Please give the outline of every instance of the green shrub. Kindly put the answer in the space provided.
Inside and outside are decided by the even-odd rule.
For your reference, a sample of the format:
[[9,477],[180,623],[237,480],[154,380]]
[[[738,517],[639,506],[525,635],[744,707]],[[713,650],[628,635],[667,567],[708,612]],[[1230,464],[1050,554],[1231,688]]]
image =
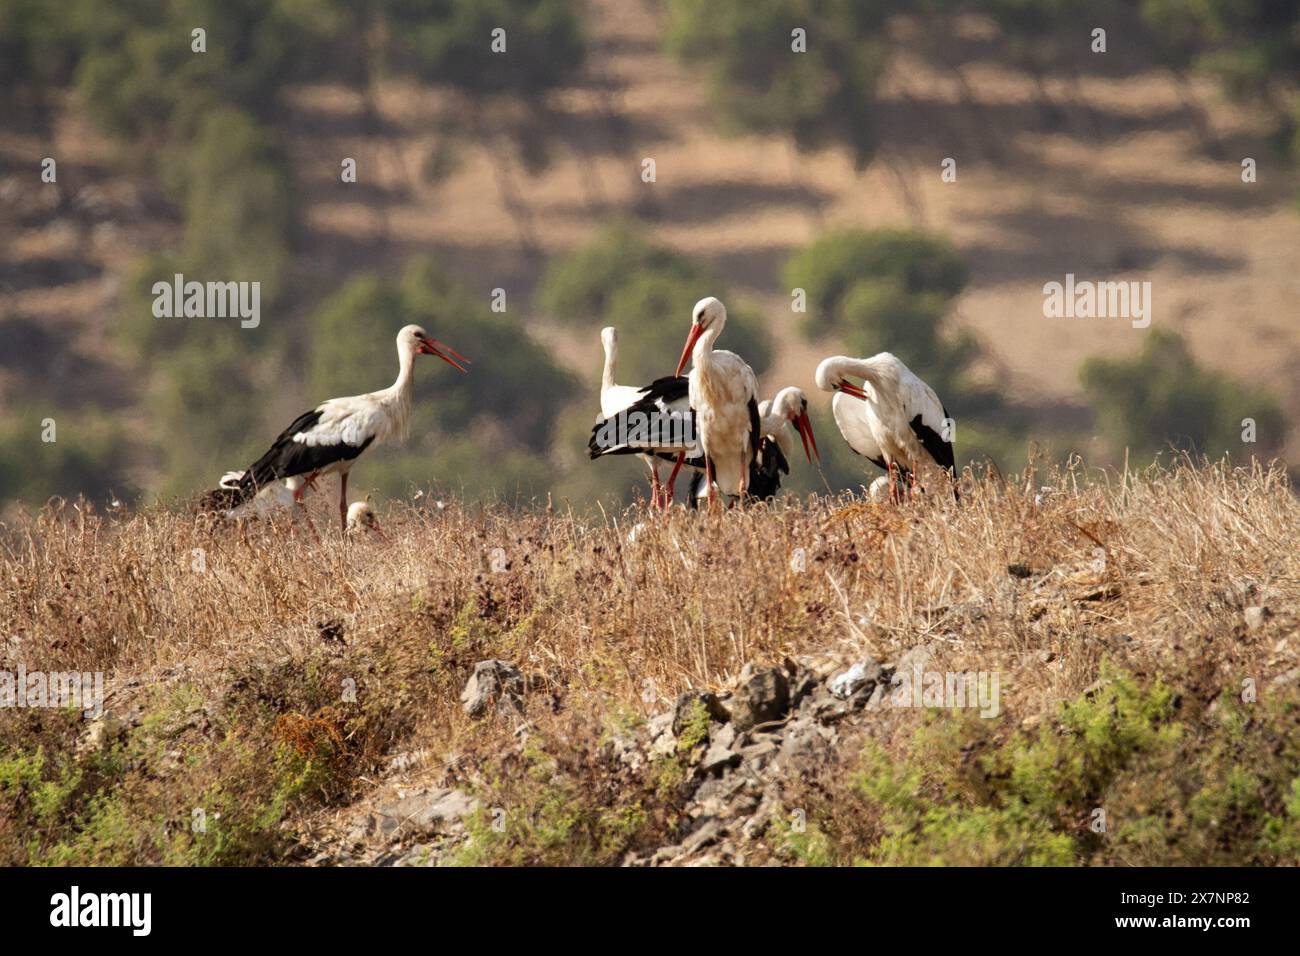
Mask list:
[[[96,502],[105,502],[112,493],[124,500],[134,496],[136,490],[128,472],[133,449],[129,436],[121,425],[103,414],[83,410],[26,407],[10,410],[0,422],[0,502],[13,499],[35,506],[56,495],[71,499],[83,495]],[[46,418],[54,419],[54,442],[43,441]]]
[[[1044,721],[1034,730],[1007,730],[967,712],[931,712],[898,752],[887,752],[877,743],[868,743],[849,792],[811,819],[828,861],[896,865],[1271,865],[1294,861],[1300,835],[1300,702],[1285,693],[1256,704],[1245,704],[1225,691],[1214,707],[1200,714],[1184,714],[1179,694],[1158,679],[1149,683],[1104,668],[1101,688],[1066,703],[1056,719]],[[799,854],[800,846],[780,829],[771,841],[782,852]]]
[[[957,251],[946,241],[910,230],[884,229],[875,231],[849,230],[824,235],[794,255],[782,270],[785,285],[806,291],[808,310],[803,330],[809,337],[828,333],[868,335],[876,324],[888,322],[891,309],[902,304],[924,331],[913,332],[933,341],[949,304],[965,287],[969,274]],[[851,315],[842,312],[858,284],[865,284],[871,292],[862,292]]]
[[[1229,453],[1268,457],[1282,447],[1285,436],[1285,420],[1275,400],[1263,390],[1244,385],[1220,373],[1202,367],[1191,354],[1184,340],[1174,332],[1157,329],[1148,331],[1141,354],[1131,359],[1091,358],[1081,366],[1080,379],[1095,411],[1100,429],[1117,453],[1125,447],[1138,459],[1152,457],[1171,445],[1177,449],[1213,456]],[[1244,444],[1242,437],[1246,417],[1255,421],[1257,445]]]

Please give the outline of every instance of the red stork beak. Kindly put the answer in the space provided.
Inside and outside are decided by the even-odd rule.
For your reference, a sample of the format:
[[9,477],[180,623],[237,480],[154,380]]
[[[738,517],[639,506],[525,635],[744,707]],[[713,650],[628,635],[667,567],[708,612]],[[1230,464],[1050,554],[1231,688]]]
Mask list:
[[819,464],[820,458],[809,417],[805,408],[795,421],[795,425],[800,435],[806,455],[810,463],[816,458]]
[[684,368],[691,356],[695,344],[703,333],[703,328],[698,324],[693,322],[676,370],[675,376],[680,376]]
[[430,337],[421,340],[418,351],[421,354],[428,354],[437,356],[463,373],[468,372],[460,363],[472,364],[472,362],[445,343]]
[[840,390],[864,401],[868,399],[866,392],[862,388],[847,381],[840,382]]

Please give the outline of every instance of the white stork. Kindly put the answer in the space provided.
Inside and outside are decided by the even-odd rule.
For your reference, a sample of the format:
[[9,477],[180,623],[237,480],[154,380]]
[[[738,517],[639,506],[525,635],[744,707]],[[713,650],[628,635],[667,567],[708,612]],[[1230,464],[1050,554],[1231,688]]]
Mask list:
[[[681,450],[693,458],[700,455],[697,443],[691,439],[694,418],[689,405],[687,378],[669,375],[642,387],[616,385],[615,381],[617,362],[617,329],[606,326],[600,333],[605,356],[600,393],[602,416],[593,428],[589,444],[590,457],[594,459],[606,455],[637,454],[646,462],[650,475],[653,507],[671,505],[676,468],[665,490],[661,483],[659,473],[661,457],[672,461]],[[639,422],[645,423],[647,428],[637,428]]]
[[693,365],[689,378],[689,403],[696,416],[696,426],[709,483],[709,502],[713,502],[715,490],[744,499],[748,483],[750,466],[757,454],[761,433],[758,405],[756,376],[750,366],[734,353],[713,348],[726,323],[726,309],[716,297],[705,297],[693,308],[691,328],[675,372],[679,376],[689,359]]
[[283,481],[297,504],[319,476],[334,474],[340,475],[340,523],[347,530],[347,477],[357,457],[373,443],[392,439],[403,442],[409,433],[414,358],[418,354],[436,355],[462,372],[469,360],[416,325],[403,326],[396,338],[400,372],[392,387],[361,395],[329,399],[301,415],[280,434],[267,452],[235,478],[228,474],[221,487],[204,497],[204,507],[233,511],[253,499],[265,488]]
[[[793,451],[793,434],[798,433],[809,462],[820,458],[807,410],[807,399],[801,389],[793,386],[781,389],[772,400],[765,400],[759,404],[761,437],[758,452],[750,469],[748,492],[751,497],[758,500],[768,500],[774,498],[779,490],[782,474],[789,474],[789,461]],[[692,478],[690,500],[692,504],[707,493],[701,470]]]
[[[900,471],[900,481],[910,476],[914,486],[918,475],[939,467],[954,481],[953,490],[956,497],[954,448],[947,436],[949,417],[934,390],[891,353],[883,352],[866,359],[838,356],[825,359],[815,372],[818,388],[837,393],[832,401],[834,417],[851,448],[888,470],[890,498],[897,501],[901,495],[895,482],[895,468]],[[864,379],[862,388],[846,379],[846,375]]]

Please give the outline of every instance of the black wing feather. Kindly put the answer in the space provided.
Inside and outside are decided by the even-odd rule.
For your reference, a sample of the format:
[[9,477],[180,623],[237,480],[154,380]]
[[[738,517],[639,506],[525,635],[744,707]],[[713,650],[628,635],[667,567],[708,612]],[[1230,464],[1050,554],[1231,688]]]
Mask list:
[[[618,414],[624,416],[639,413],[649,416],[661,413],[660,403],[667,404],[687,398],[689,391],[689,380],[684,376],[666,376],[655,380],[641,390],[641,397]],[[607,454],[643,454],[647,449],[631,444],[626,444],[610,447],[602,446],[598,439],[602,431],[615,416],[609,419],[603,418],[594,425],[588,442],[589,456],[592,460]],[[689,425],[693,434],[694,427],[694,410],[687,412],[690,418]],[[683,429],[688,426],[684,420]],[[674,455],[669,460],[676,460]]]
[[[948,472],[954,481],[954,495],[959,501],[959,494],[956,487],[955,455],[952,443],[944,439],[936,432],[922,421],[922,416],[918,414],[910,421],[910,427],[923,447],[936,463]],[[944,408],[945,420],[949,417]]]
[[278,436],[269,449],[246,470],[236,487],[218,489],[205,496],[204,502],[208,507],[232,508],[253,498],[261,488],[279,479],[312,473],[336,462],[355,459],[372,443],[373,435],[360,444],[310,445],[292,440],[294,435],[309,430],[317,424],[322,416],[322,409],[318,407],[299,416]]
[[778,444],[765,435],[761,441],[759,458],[751,467],[748,491],[752,497],[759,500],[773,499],[780,488],[781,474],[789,474],[789,464]]

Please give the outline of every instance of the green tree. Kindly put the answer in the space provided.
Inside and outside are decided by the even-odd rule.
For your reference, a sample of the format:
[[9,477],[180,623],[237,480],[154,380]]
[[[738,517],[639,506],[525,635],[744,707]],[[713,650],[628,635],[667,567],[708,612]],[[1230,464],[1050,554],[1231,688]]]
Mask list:
[[[706,69],[711,96],[725,129],[738,133],[790,135],[801,151],[836,145],[848,146],[858,169],[867,166],[876,150],[875,109],[878,86],[887,66],[889,46],[883,25],[897,5],[889,0],[715,0],[709,3],[670,0],[666,40],[669,51],[685,65]],[[795,52],[795,30],[805,30],[806,51]]]
[[943,239],[908,230],[886,229],[873,231],[851,230],[824,235],[793,255],[784,268],[783,277],[789,288],[805,290],[808,311],[801,328],[807,338],[833,334],[853,354],[868,355],[883,351],[895,351],[914,371],[931,381],[936,389],[955,403],[959,395],[968,411],[988,405],[989,397],[965,380],[966,369],[980,356],[980,346],[969,332],[948,328],[947,318],[953,303],[968,282],[968,272],[958,252]]
[[[279,109],[279,94],[288,84],[321,77],[336,69],[347,69],[351,59],[328,55],[334,43],[351,39],[346,4],[333,0],[312,5],[296,0],[81,0],[71,9],[81,40],[76,86],[95,119],[107,130],[130,140],[166,141],[186,138],[205,111],[221,103],[236,106],[266,120]],[[206,30],[206,53],[192,50],[192,30]]]
[[[474,97],[503,93],[533,100],[570,81],[583,64],[586,46],[575,4],[570,0],[382,0],[390,35],[392,67],[427,81],[448,84]],[[492,49],[493,30],[504,30],[505,51]]]
[[[628,223],[615,223],[599,231],[590,241],[551,262],[543,278],[538,296],[544,309],[559,320],[589,332],[599,369],[599,329],[609,324],[617,327],[620,337],[618,381],[629,384],[645,384],[660,376],[672,374],[687,334],[693,303],[709,294],[719,297],[728,307],[728,322],[719,346],[740,353],[759,375],[769,367],[772,354],[771,340],[762,318],[733,302],[718,275],[676,252],[654,244]],[[599,376],[592,376],[592,389],[598,388]]]
[[793,255],[782,272],[788,287],[806,290],[808,311],[802,330],[810,337],[832,331],[843,331],[837,316],[853,287],[864,282],[873,283],[881,296],[894,289],[899,295],[924,298],[935,307],[945,307],[962,292],[970,276],[958,252],[945,240],[919,232],[902,229],[846,230],[824,235]]
[[1177,70],[1187,68],[1216,77],[1227,95],[1235,101],[1263,105],[1270,111],[1276,124],[1275,139],[1293,160],[1300,160],[1300,109],[1297,105],[1297,94],[1300,90],[1300,0],[1139,0],[1138,9],[1162,57]]
[[[1142,353],[1131,359],[1090,358],[1082,365],[1079,376],[1095,411],[1099,426],[1117,453],[1126,447],[1137,457],[1153,456],[1170,447],[1216,457],[1226,452],[1236,455],[1267,457],[1280,450],[1285,433],[1285,420],[1275,400],[1263,390],[1248,386],[1199,365],[1179,334],[1155,329],[1147,334]],[[1243,444],[1243,420],[1249,418],[1255,421],[1257,444]]]

